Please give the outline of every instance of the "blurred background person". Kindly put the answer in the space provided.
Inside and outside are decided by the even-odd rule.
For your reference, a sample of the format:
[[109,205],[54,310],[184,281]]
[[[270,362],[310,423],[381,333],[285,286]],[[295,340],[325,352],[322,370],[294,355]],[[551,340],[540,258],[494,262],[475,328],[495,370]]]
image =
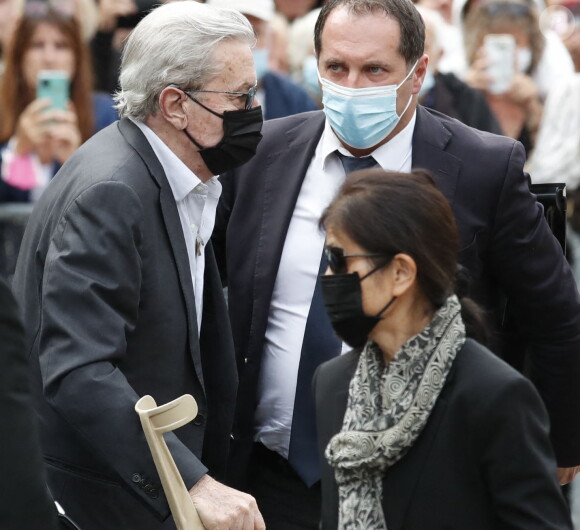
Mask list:
[[271,33],[270,56],[271,57],[270,64],[272,71],[288,75],[290,72],[290,68],[288,54],[289,40],[290,38],[289,33],[290,25],[285,17],[276,11],[270,22]]
[[571,27],[567,28],[563,37],[575,66],[575,74],[555,85],[547,98],[534,152],[527,166],[533,183],[566,183],[568,227],[567,233],[568,249],[577,282],[580,284],[580,81],[580,2],[563,4],[569,9],[573,16]]
[[[533,76],[538,86],[541,98],[544,100],[552,86],[573,73],[573,64],[569,54],[559,35],[548,27],[544,27],[542,32],[545,40],[545,46],[538,60],[537,68]],[[460,30],[462,37],[462,42],[465,42],[465,24],[467,17],[481,5],[485,3],[502,4],[507,2],[502,0],[495,2],[491,0],[453,0],[453,24]],[[465,81],[469,67],[467,55],[466,44],[461,45],[464,50],[463,57],[455,56],[452,64],[445,65],[459,77]],[[544,0],[521,0],[534,14],[537,20],[540,12],[545,8]]]
[[549,437],[549,423],[546,410],[534,385],[478,342],[486,337],[479,308],[468,299],[455,295],[459,236],[451,207],[430,176],[422,170],[405,173],[366,170],[351,174],[322,217],[321,225],[327,230],[325,252],[329,266],[321,281],[324,302],[335,331],[353,350],[321,365],[314,378],[319,444],[322,460],[322,530],[406,528],[411,529],[475,528],[479,530],[516,529],[572,529],[569,511],[556,480],[556,464]]
[[[541,118],[543,105],[539,87],[535,78],[541,56],[544,50],[545,40],[540,28],[536,11],[524,2],[512,0],[508,2],[494,2],[481,4],[469,13],[465,21],[464,31],[467,60],[470,66],[464,80],[472,87],[485,92],[487,101],[499,122],[504,135],[521,141],[529,155],[533,147]],[[493,86],[496,81],[487,70],[492,64],[492,59],[486,52],[484,45],[485,38],[491,35],[509,35],[515,40],[515,53],[508,60],[513,61],[513,77],[507,83],[507,88],[499,93]]]
[[[1,177],[0,182],[0,202],[28,202],[36,200],[59,168],[81,144],[95,132],[115,121],[117,117],[112,98],[106,94],[93,92],[90,56],[86,45],[82,39],[79,25],[75,17],[57,10],[46,4],[29,4],[17,23],[5,57],[5,69],[0,88],[0,146]],[[37,98],[36,94],[39,71],[48,70],[67,72],[70,80],[70,104],[66,110],[49,110],[51,101]]]
[[274,71],[276,67],[272,53],[273,39],[273,33],[271,23],[275,13],[273,0],[207,0],[206,3],[213,6],[236,9],[245,15],[251,24],[257,37],[257,43],[252,50],[258,83],[258,90],[257,97],[261,105],[266,120],[283,117],[299,113],[318,109],[317,105],[304,89],[285,76]]
[[311,96],[316,102],[321,109],[322,107],[322,94],[318,77],[318,66],[314,46],[314,30],[317,18],[320,12],[320,7],[309,12],[301,18],[295,20],[290,29],[290,34],[288,50],[289,59],[292,78],[307,90]]
[[98,28],[90,43],[91,52],[93,61],[93,70],[95,74],[95,89],[112,94],[118,87],[118,76],[121,60],[121,50],[115,46],[114,38],[117,30],[121,27],[137,23],[138,19],[133,21],[133,17],[139,13],[135,0],[98,0]]
[[416,5],[435,11],[441,16],[443,29],[438,36],[439,45],[442,50],[441,56],[438,63],[438,70],[442,73],[453,72],[457,70],[461,71],[465,70],[465,57],[461,29],[453,23],[452,10],[453,0],[413,0]]
[[313,9],[321,7],[325,0],[275,0],[276,8],[287,20],[291,22],[305,15]]
[[14,4],[15,0],[0,0],[0,75],[2,74],[3,68],[3,57],[7,42],[8,42],[14,22],[15,13]]
[[425,106],[443,113],[477,129],[501,135],[501,129],[487,102],[483,93],[476,89],[471,88],[452,73],[440,73],[439,64],[445,52],[442,44],[447,26],[440,13],[417,4],[417,7],[425,23],[425,52],[429,57],[428,69],[419,94],[419,102]]

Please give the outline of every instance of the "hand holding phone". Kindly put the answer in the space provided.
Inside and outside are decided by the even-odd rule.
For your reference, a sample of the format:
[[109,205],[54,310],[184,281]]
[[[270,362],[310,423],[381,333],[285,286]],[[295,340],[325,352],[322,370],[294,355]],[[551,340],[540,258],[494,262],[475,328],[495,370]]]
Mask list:
[[515,38],[509,34],[489,34],[484,37],[484,47],[486,59],[488,63],[487,72],[492,80],[487,90],[493,94],[500,94],[506,92],[512,83],[515,71],[515,57],[516,45]]
[[68,106],[70,95],[69,97],[70,85],[69,76],[67,72],[55,70],[43,70],[39,72],[37,80],[37,90],[36,95],[37,99],[49,99],[51,102],[49,109],[62,110],[66,110]]

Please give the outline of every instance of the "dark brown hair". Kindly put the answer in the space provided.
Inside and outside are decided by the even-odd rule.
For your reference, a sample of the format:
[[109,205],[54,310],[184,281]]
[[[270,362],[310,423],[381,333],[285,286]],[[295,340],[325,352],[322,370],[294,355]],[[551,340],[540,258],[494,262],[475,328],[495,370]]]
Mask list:
[[[369,253],[393,255],[403,253],[412,257],[417,266],[417,277],[419,288],[433,306],[438,309],[456,290],[457,285],[459,237],[453,213],[446,199],[436,186],[430,175],[425,170],[415,170],[410,173],[388,172],[377,168],[351,173],[335,198],[325,211],[320,221],[321,228],[331,227],[343,233]],[[487,335],[481,310],[470,300],[462,299],[462,311],[468,334],[481,342],[487,342]]]
[[328,17],[334,9],[344,6],[354,15],[361,15],[381,12],[397,21],[400,27],[400,33],[399,52],[409,66],[413,64],[424,54],[425,30],[423,19],[410,0],[328,0],[323,6],[316,22],[314,36],[315,52],[318,57],[322,49],[321,35]]
[[36,29],[42,24],[48,24],[59,30],[64,36],[75,57],[74,72],[71,81],[71,99],[77,116],[79,128],[83,142],[94,133],[94,120],[92,102],[92,77],[90,56],[86,45],[82,39],[78,23],[74,17],[64,15],[53,9],[47,9],[45,13],[31,15],[25,14],[19,19],[5,54],[5,67],[0,88],[0,113],[2,117],[0,124],[0,142],[4,143],[13,136],[19,117],[24,110],[36,97],[35,88],[27,85],[24,76],[24,57],[31,44]]

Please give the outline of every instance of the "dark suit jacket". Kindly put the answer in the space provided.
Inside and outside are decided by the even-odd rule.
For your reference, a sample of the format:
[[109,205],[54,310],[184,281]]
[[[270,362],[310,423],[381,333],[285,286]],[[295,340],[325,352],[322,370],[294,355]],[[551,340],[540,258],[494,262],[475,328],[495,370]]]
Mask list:
[[194,295],[186,248],[175,200],[160,163],[140,130],[129,120],[121,120],[94,136],[66,162],[34,209],[23,240],[13,286],[23,308],[27,330],[27,349],[36,367],[37,408],[41,421],[45,457],[54,494],[83,529],[157,529],[170,512],[134,407],[139,397],[150,393],[161,405],[187,392],[194,396],[199,406],[199,415],[192,423],[165,437],[188,489],[209,469],[216,476],[222,476],[228,451],[237,381],[233,349],[226,307],[211,245],[206,248],[203,325],[198,338]]
[[[569,512],[556,479],[555,461],[548,437],[548,419],[541,400],[531,383],[476,342],[468,340],[456,358],[444,387],[422,433],[406,455],[385,473],[383,484],[383,508],[389,530],[429,530],[572,529]],[[314,378],[319,444],[322,457],[322,530],[336,529],[338,520],[338,492],[333,470],[324,458],[324,451],[332,436],[341,430],[348,399],[348,386],[357,366],[358,352],[350,353],[322,364]]]
[[[547,407],[551,422],[551,434],[559,464],[564,467],[580,464],[580,304],[574,280],[560,248],[544,220],[542,209],[528,189],[528,180],[523,172],[524,154],[521,145],[510,139],[478,131],[433,111],[418,107],[413,142],[413,167],[429,169],[439,188],[450,202],[457,221],[461,245],[459,259],[472,276],[472,297],[491,310],[496,307],[499,288],[509,297],[521,330],[531,343],[531,375]],[[240,384],[234,434],[237,446],[250,448],[259,372],[270,303],[286,234],[301,185],[324,127],[323,112],[311,112],[265,123],[257,155],[241,168],[221,177],[223,188],[214,233],[215,248],[223,278],[227,277],[230,313],[240,375]],[[238,459],[235,468],[242,467]]]
[[0,519],[2,528],[13,530],[27,530],[34,529],[57,530],[56,509],[47,488],[46,475],[41,452],[39,435],[31,394],[29,369],[24,347],[24,331],[18,315],[16,303],[7,284],[0,277],[0,415],[3,427],[0,436],[0,467],[3,479],[0,483]]

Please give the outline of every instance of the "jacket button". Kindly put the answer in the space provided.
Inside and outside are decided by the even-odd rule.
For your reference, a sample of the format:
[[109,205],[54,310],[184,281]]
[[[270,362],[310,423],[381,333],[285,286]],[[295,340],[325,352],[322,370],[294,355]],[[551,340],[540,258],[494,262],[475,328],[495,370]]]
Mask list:
[[204,422],[204,417],[202,414],[198,414],[194,420],[193,419],[193,424],[197,426],[201,426]]
[[149,492],[149,496],[154,499],[157,499],[159,497],[159,493],[157,489],[153,489]]
[[132,481],[135,483],[140,483],[141,479],[141,476],[137,473],[136,473],[132,475]]

